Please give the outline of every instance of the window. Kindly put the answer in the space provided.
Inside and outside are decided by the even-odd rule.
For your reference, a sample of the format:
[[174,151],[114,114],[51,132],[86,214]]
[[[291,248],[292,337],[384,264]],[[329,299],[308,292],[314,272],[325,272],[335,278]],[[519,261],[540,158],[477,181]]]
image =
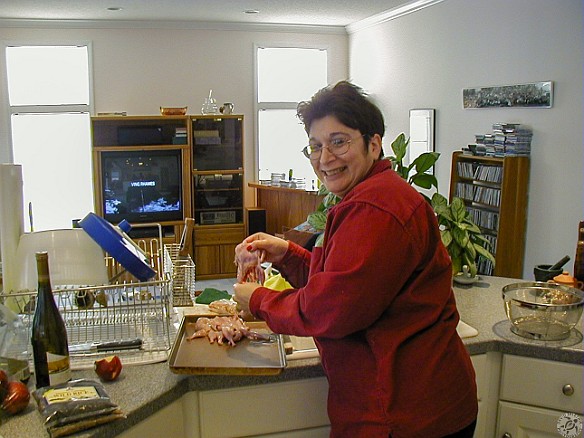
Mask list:
[[322,48],[275,48],[257,47],[256,53],[257,71],[257,107],[258,176],[260,180],[269,180],[272,173],[282,173],[287,174],[291,168],[295,178],[305,178],[307,189],[311,187],[316,178],[309,162],[300,151],[307,143],[307,136],[302,125],[296,116],[296,108],[299,102],[310,99],[317,90],[327,85],[327,50]]
[[24,207],[28,218],[28,205],[32,203],[34,230],[70,228],[73,219],[82,218],[93,209],[90,123],[91,93],[89,67],[89,45],[74,46],[6,46],[7,86],[11,118],[10,123],[12,139],[13,162],[22,165],[24,188]]

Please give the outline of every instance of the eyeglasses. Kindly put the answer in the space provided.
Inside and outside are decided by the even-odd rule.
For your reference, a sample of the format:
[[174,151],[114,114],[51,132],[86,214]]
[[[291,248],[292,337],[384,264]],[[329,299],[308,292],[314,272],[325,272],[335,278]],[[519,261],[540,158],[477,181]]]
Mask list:
[[350,145],[352,141],[365,136],[366,134],[353,138],[343,137],[336,137],[330,140],[327,145],[311,143],[302,149],[304,155],[311,160],[318,160],[321,156],[323,147],[325,148],[332,154],[336,156],[340,156],[345,154],[348,152]]

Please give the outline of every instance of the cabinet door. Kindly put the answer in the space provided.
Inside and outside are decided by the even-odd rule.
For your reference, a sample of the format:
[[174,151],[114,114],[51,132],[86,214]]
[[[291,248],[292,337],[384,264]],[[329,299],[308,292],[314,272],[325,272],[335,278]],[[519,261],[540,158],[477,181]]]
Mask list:
[[194,116],[192,120],[193,154],[193,169],[200,171],[215,171],[243,169],[243,116]]
[[206,227],[204,226],[195,228],[195,256],[196,274],[198,278],[212,278],[208,276],[225,277],[234,276],[236,272],[236,267],[234,263],[236,245],[240,243],[244,237],[244,229],[242,225],[229,227]]
[[[557,428],[562,421],[561,418],[564,412],[505,402],[499,402],[499,418],[496,437],[523,438],[557,438],[562,436]],[[572,435],[575,437],[582,437],[581,433]]]
[[220,249],[221,267],[221,272],[225,274],[231,274],[235,275],[237,270],[234,260],[235,258],[235,248],[237,244],[224,244],[226,245],[221,245]]
[[195,249],[195,262],[196,276],[198,276],[217,274],[221,272],[221,261],[220,246],[205,245],[207,246],[197,246]]
[[264,436],[277,437],[319,437],[328,436],[328,428],[327,401],[328,385],[325,377],[288,382],[200,392],[199,404],[200,410],[199,414],[201,438],[252,437]]
[[185,436],[183,409],[183,400],[179,399],[167,406],[151,414],[144,420],[117,436],[121,438],[167,437],[180,438]]

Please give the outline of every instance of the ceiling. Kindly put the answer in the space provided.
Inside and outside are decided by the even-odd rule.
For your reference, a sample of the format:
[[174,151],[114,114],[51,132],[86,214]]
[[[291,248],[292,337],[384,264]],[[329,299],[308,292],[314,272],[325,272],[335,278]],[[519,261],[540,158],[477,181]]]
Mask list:
[[[412,0],[276,0],[92,0],[2,0],[0,4],[0,21],[56,20],[77,21],[158,21],[181,22],[216,22],[281,25],[345,26],[412,2]],[[111,10],[107,8],[121,8],[121,10]],[[245,13],[245,11],[257,11],[257,13]]]

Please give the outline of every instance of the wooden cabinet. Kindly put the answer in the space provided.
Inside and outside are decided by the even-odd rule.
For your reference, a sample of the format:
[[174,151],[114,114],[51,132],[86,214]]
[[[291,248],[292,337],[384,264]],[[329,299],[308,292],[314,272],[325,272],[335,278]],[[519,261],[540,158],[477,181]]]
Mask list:
[[[559,436],[558,426],[569,420],[563,415],[571,415],[576,414],[581,416],[584,411],[583,402],[583,376],[584,366],[510,355],[504,355],[502,363],[499,409],[496,437],[508,436],[517,437],[523,436],[552,437]],[[580,433],[572,436],[581,436]]]
[[293,228],[306,221],[308,214],[314,212],[322,201],[325,196],[320,196],[314,191],[282,187],[276,187],[268,185],[256,183],[249,183],[249,186],[256,190],[256,200],[257,206],[266,210],[266,232],[273,234],[279,234],[289,229]]
[[[193,218],[195,222],[194,255],[197,278],[217,278],[233,276],[235,272],[234,260],[234,248],[244,237],[244,221],[243,115],[194,115],[190,116],[121,116],[92,118],[93,160],[96,213],[115,223],[125,219],[132,223],[149,223],[162,225],[164,243],[179,243],[185,219]],[[158,237],[158,228],[154,225],[151,230],[141,229],[129,234],[134,238]]]
[[189,119],[184,116],[98,116],[91,118],[94,191],[95,212],[113,224],[125,219],[133,225],[140,224],[149,224],[154,225],[149,227],[136,227],[129,233],[135,239],[159,237],[159,228],[153,224],[161,224],[164,243],[179,243],[185,218],[191,217],[191,161],[189,128]]
[[191,116],[192,154],[192,183],[195,225],[194,254],[197,279],[206,279],[231,277],[235,275],[234,254],[235,246],[245,238],[244,215],[244,204],[243,133],[243,115],[220,116],[216,115]]
[[479,260],[479,273],[512,278],[521,278],[523,274],[528,193],[529,171],[529,157],[486,157],[465,155],[461,152],[454,152],[452,158],[450,193],[450,201],[455,196],[463,199],[475,223],[481,227],[484,235],[492,244],[491,250],[495,256],[496,264],[494,268],[488,260]]
[[214,226],[196,226],[194,231],[196,276],[199,279],[225,278],[234,277],[236,273],[236,267],[234,263],[235,248],[245,237],[244,229],[242,225],[218,225]]

